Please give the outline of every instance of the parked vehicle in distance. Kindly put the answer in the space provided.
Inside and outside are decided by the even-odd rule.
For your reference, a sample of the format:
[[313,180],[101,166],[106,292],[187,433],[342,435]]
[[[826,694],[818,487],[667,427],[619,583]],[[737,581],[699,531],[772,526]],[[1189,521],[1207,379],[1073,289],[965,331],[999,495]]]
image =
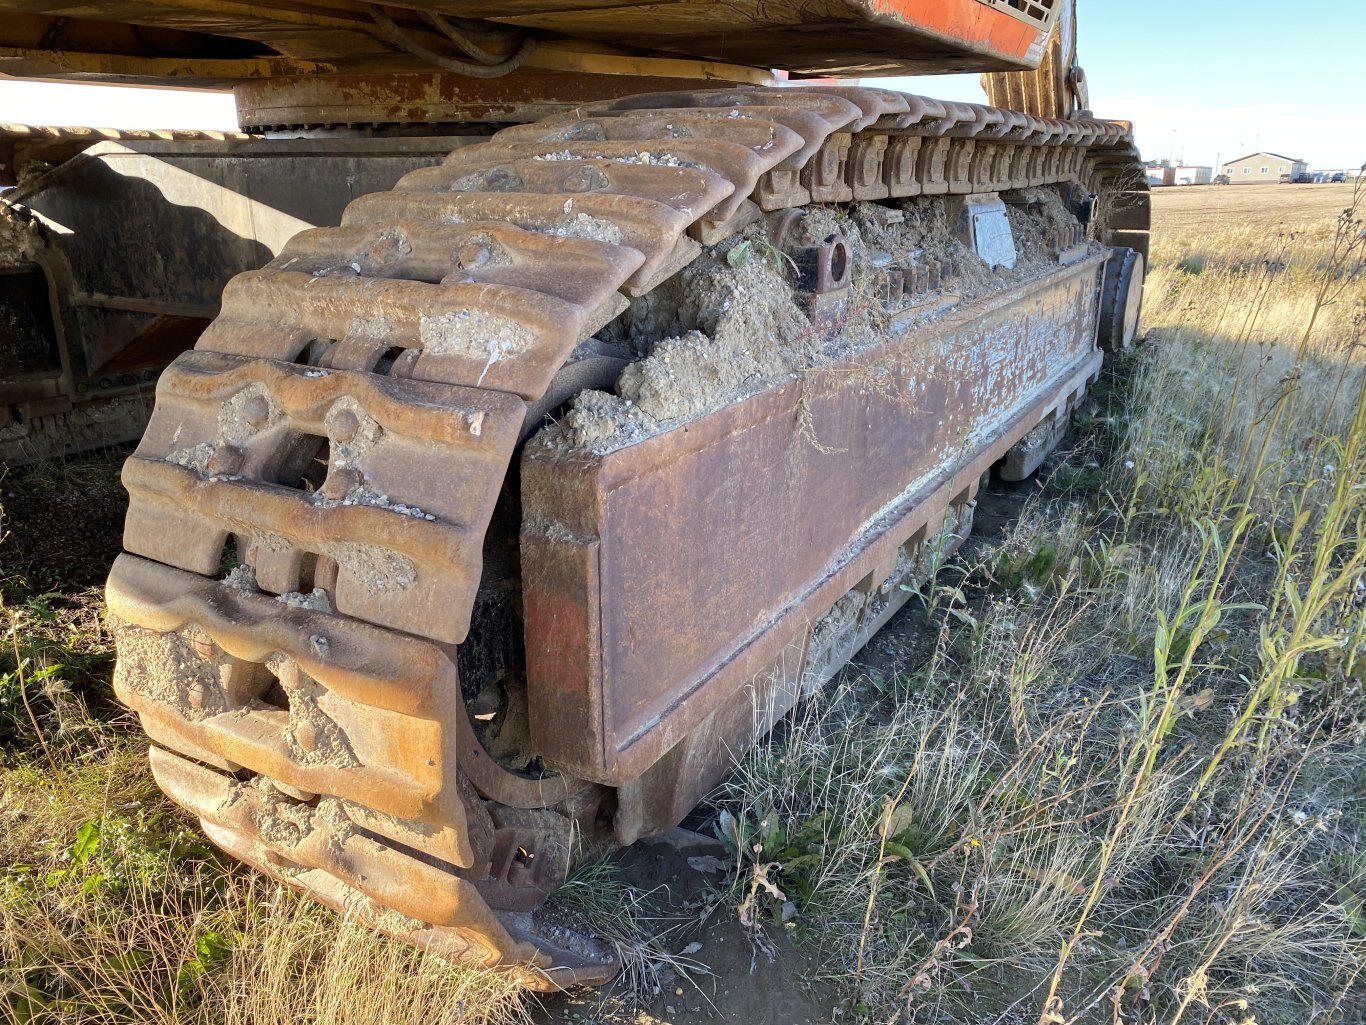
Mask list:
[[1293,174],[1286,173],[1280,175],[1279,182],[1282,184],[1305,184],[1314,182],[1314,176],[1308,173],[1303,173]]
[[1212,185],[1230,185],[1231,181],[1230,176],[1226,174],[1220,174],[1215,176],[1212,180]]
[[1346,180],[1345,172],[1341,171],[1337,171],[1330,175],[1328,179],[1330,183],[1344,183]]

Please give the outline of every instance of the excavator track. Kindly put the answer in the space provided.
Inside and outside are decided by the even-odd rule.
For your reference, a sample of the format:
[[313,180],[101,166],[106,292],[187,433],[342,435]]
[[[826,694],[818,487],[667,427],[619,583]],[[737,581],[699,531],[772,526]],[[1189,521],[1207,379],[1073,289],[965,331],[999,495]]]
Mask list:
[[108,604],[118,646],[117,694],[142,717],[157,782],[225,851],[328,904],[444,957],[517,971],[535,989],[605,982],[619,967],[612,950],[534,914],[576,857],[610,845],[611,787],[548,772],[512,772],[482,748],[470,719],[456,664],[479,594],[486,535],[520,439],[576,385],[557,376],[576,347],[710,246],[772,212],[805,206],[1011,190],[1075,181],[1101,200],[1095,231],[1105,236],[1109,206],[1132,228],[1137,154],[1124,124],[1044,119],[1003,110],[859,88],[742,89],[638,95],[510,129],[350,204],[340,227],[303,231],[265,269],[237,276],[224,291],[221,316],[162,376],[149,429],[123,472],[130,499],[123,554],[108,580]]

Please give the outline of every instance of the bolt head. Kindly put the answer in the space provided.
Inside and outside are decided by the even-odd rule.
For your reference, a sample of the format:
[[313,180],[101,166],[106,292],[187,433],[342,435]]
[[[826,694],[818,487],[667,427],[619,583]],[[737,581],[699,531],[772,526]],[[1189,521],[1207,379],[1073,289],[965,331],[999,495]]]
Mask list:
[[293,732],[295,741],[302,750],[312,752],[317,749],[319,740],[316,728],[313,724],[305,721],[295,725]]
[[339,468],[334,466],[330,471],[320,490],[323,497],[331,501],[339,501],[345,498],[360,482],[360,475],[355,470],[348,468]]
[[588,192],[599,186],[598,176],[593,173],[594,169],[580,168],[567,175],[563,182],[563,186],[566,191],[577,193]]
[[245,459],[245,453],[239,447],[225,444],[218,447],[210,456],[206,465],[207,472],[213,476],[227,476],[235,474],[240,470]]
[[369,252],[370,259],[376,264],[381,265],[392,261],[402,256],[409,255],[412,250],[411,245],[405,236],[399,235],[386,235],[378,240]]
[[262,427],[268,421],[270,414],[270,403],[263,395],[250,395],[241,405],[241,415],[248,425],[255,429]]
[[329,432],[333,441],[342,444],[350,443],[356,436],[360,428],[360,419],[354,411],[349,409],[343,409],[332,416],[329,425]]
[[466,270],[478,268],[488,263],[492,255],[488,246],[480,242],[472,241],[462,244],[456,251],[456,262],[459,268]]

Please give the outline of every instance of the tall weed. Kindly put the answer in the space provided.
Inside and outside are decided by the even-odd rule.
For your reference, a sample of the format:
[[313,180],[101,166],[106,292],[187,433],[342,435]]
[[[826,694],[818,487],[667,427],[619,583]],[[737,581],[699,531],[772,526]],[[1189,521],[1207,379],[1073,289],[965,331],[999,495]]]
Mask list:
[[1366,1020],[1360,977],[1366,962],[1366,860],[1357,852],[1366,824],[1366,703],[1362,691],[1366,630],[1366,285],[1365,190],[1336,221],[1254,242],[1246,231],[1208,238],[1154,267],[1148,282],[1148,345],[1125,361],[1093,415],[1104,436],[1096,486],[1079,488],[1091,450],[1055,462],[1052,483],[1004,539],[968,554],[956,604],[927,600],[918,628],[939,638],[927,663],[893,678],[848,676],[750,756],[717,799],[727,814],[768,822],[770,833],[814,838],[801,852],[754,845],[752,857],[796,902],[795,913],[772,907],[768,928],[791,928],[821,948],[831,978],[845,981],[855,1016],[884,1023],[968,1016],[977,1021],[1227,1023]]

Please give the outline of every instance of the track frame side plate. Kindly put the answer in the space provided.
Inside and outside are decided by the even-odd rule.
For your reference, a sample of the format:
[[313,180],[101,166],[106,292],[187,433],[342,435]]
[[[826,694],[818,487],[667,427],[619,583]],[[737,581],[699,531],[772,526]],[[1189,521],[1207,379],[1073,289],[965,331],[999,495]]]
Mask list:
[[633,445],[598,455],[561,453],[533,442],[522,455],[523,555],[529,695],[533,741],[553,767],[614,786],[634,780],[765,667],[843,594],[870,573],[888,576],[898,548],[926,524],[927,501],[945,486],[961,491],[1058,407],[1058,397],[1096,373],[1101,358],[1095,347],[1097,279],[1105,258],[1094,255],[1037,281],[959,308],[922,327],[908,329],[842,363],[815,370]]

